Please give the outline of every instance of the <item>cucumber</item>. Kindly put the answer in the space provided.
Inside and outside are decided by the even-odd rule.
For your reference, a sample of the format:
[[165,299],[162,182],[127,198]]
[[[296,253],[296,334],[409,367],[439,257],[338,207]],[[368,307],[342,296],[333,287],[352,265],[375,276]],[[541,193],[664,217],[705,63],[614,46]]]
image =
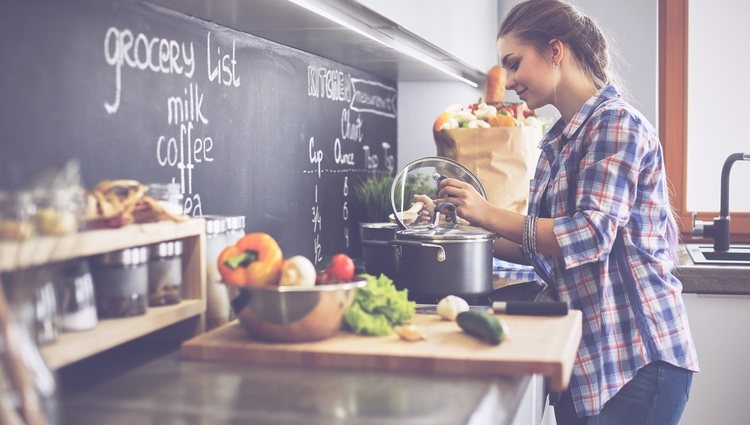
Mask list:
[[492,314],[482,311],[470,310],[459,313],[456,318],[456,321],[463,331],[485,342],[493,345],[497,345],[507,338],[509,332],[506,324]]

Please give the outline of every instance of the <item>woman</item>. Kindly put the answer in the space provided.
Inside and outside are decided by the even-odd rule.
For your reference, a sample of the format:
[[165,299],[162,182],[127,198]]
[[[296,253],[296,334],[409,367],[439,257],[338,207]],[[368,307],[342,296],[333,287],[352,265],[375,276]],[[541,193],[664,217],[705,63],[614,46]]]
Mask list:
[[681,293],[681,282],[671,273],[676,252],[678,231],[670,209],[662,150],[655,130],[638,111],[621,99],[611,80],[606,40],[593,22],[569,4],[556,0],[529,0],[512,8],[500,28],[498,43],[501,63],[507,71],[507,90],[513,90],[533,109],[552,104],[562,115],[539,144],[542,151],[530,190],[528,216],[518,214],[489,205],[470,185],[451,178],[443,181],[436,202],[454,202],[460,216],[501,236],[495,246],[495,255],[506,260],[534,265],[539,275],[556,290],[558,297],[583,312],[583,333],[568,390],[562,394],[554,409],[558,424],[677,424],[687,401],[693,372],[699,369]]

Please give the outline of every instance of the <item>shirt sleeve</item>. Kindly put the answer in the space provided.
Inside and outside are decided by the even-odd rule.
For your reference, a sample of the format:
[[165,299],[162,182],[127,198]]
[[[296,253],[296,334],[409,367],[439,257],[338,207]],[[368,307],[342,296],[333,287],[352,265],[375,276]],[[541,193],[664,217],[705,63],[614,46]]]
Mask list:
[[648,140],[644,137],[640,120],[624,110],[606,110],[601,114],[595,114],[579,139],[580,147],[572,146],[580,159],[575,194],[576,203],[573,216],[554,218],[553,232],[561,248],[566,269],[592,262],[603,260],[610,252],[619,228],[628,222],[636,196],[640,163],[647,149]]

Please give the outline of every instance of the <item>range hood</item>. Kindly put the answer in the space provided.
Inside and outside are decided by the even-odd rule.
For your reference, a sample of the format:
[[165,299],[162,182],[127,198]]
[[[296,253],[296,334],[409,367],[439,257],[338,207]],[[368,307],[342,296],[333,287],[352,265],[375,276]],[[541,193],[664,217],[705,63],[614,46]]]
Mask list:
[[353,0],[149,0],[150,2],[170,9],[336,61],[396,81],[461,81],[472,86],[484,86],[484,73],[377,13]]

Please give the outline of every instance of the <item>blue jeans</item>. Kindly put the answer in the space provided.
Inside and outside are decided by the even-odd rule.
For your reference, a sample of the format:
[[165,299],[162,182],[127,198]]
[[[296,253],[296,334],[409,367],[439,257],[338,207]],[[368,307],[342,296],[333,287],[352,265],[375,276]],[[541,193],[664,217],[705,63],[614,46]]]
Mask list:
[[662,361],[657,361],[647,365],[638,371],[635,377],[616,393],[604,406],[600,414],[593,416],[578,418],[575,412],[569,390],[562,394],[560,399],[555,406],[555,416],[558,425],[678,425],[689,396],[693,372]]

